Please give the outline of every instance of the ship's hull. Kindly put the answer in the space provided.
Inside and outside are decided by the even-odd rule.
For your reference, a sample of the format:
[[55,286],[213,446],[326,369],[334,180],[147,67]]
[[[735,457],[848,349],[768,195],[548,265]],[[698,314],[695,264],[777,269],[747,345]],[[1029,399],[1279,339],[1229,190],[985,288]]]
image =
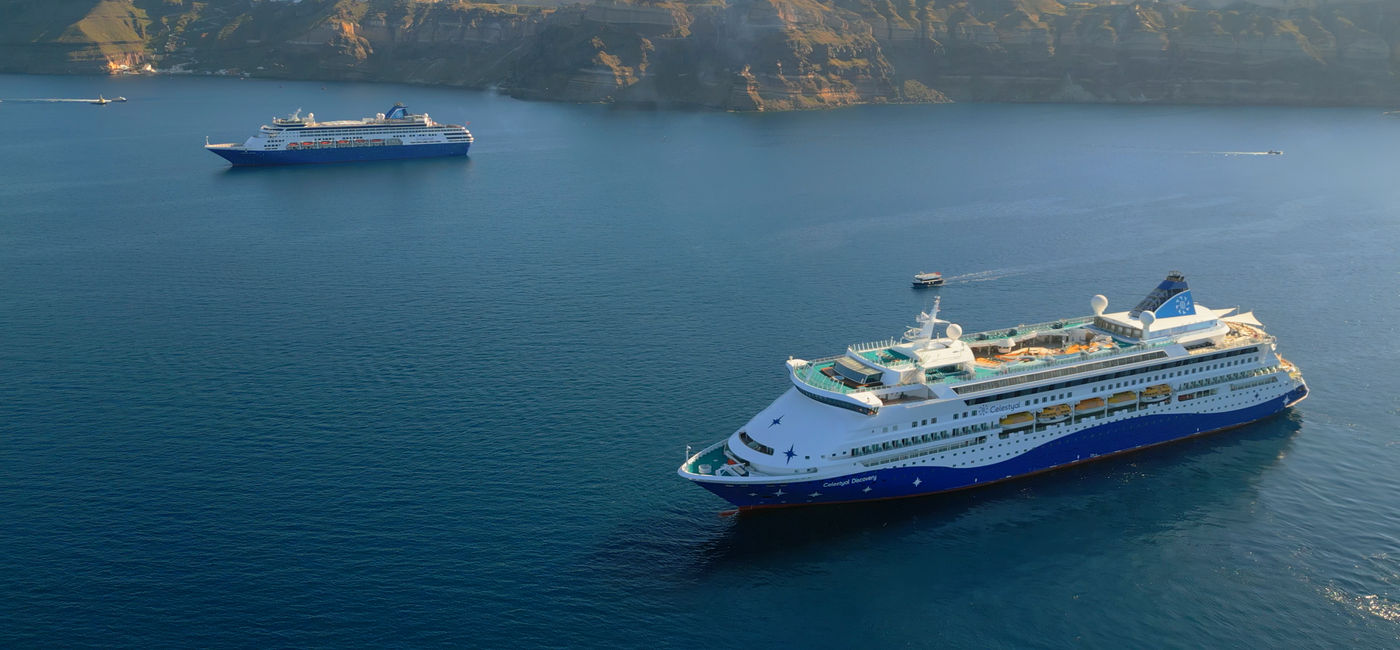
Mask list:
[[1290,392],[1262,403],[1229,412],[1145,415],[1094,426],[1054,440],[998,463],[966,468],[923,466],[887,468],[807,481],[766,484],[695,481],[742,510],[877,500],[926,495],[986,485],[1231,428],[1262,419],[1279,412],[1307,396],[1307,386],[1300,385]]
[[311,148],[291,150],[246,150],[240,147],[216,145],[205,147],[210,151],[222,157],[235,166],[259,166],[370,161],[455,156],[466,156],[471,143],[443,143],[439,144]]

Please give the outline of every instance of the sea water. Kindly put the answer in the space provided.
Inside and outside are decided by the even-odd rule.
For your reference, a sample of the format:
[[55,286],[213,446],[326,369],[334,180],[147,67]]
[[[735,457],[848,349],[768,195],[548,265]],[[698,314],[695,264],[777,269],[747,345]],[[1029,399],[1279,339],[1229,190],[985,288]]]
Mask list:
[[[0,98],[127,96],[116,105],[0,103],[0,638],[5,647],[153,646],[968,647],[1394,647],[1400,639],[1400,343],[1400,163],[1400,122],[1371,109],[1006,105],[879,106],[804,113],[645,112],[600,106],[534,103],[460,89],[226,79],[0,76]],[[940,295],[943,316],[973,331],[1086,314],[1096,292],[1126,310],[1172,270],[1184,271],[1203,305],[1253,310],[1310,382],[1311,397],[1284,415],[1227,433],[976,491],[903,501],[720,517],[727,504],[675,475],[686,448],[724,438],[787,387],[784,359],[838,354],[847,344],[898,335]],[[330,120],[382,113],[396,101],[475,132],[470,158],[234,170],[201,145],[241,141],[273,117],[301,109]],[[941,290],[911,290],[912,273],[939,270],[949,278]]]

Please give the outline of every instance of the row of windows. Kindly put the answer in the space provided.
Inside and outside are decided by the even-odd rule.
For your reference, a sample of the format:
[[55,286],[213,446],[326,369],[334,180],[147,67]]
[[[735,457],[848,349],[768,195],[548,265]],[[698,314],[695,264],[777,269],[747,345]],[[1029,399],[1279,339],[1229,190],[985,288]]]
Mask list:
[[745,431],[741,431],[738,436],[745,445],[754,450],[770,456],[774,454],[774,449],[755,440]]
[[1214,395],[1217,393],[1217,389],[1209,389],[1190,393],[1183,393],[1178,396],[1178,401],[1182,402],[1194,399],[1206,398]]
[[389,125],[373,124],[362,126],[343,126],[329,127],[325,126],[305,127],[298,128],[294,127],[284,129],[280,129],[288,132],[297,132],[358,130],[378,128],[387,128],[401,131],[406,130],[439,130],[451,127],[441,125],[429,127],[425,126]]
[[1157,372],[1190,364],[1195,364],[1256,353],[1258,348],[1247,347],[1195,358],[1184,359],[1131,370],[1117,372],[1110,375],[1101,375],[1015,391],[970,399],[965,402],[969,405],[973,405],[1018,397],[1098,382],[1104,380]]
[[1094,322],[1094,326],[1105,331],[1128,338],[1140,339],[1142,336],[1142,330],[1138,328],[1130,328],[1112,323],[1101,317],[1097,317]]
[[1258,368],[1236,372],[1225,375],[1198,380],[1181,384],[1178,389],[1183,391],[1206,385],[1228,382],[1273,373],[1278,368],[1272,367],[1266,368]]
[[1277,375],[1272,375],[1268,377],[1240,384],[1230,385],[1231,391],[1243,390],[1273,383],[1277,383],[1278,379]]
[[960,395],[967,393],[976,392],[1074,374],[1079,374],[1168,356],[1165,351],[1158,350],[1152,352],[1081,365],[1027,374],[1009,378],[954,387],[954,392]]
[[878,411],[875,408],[862,406],[848,402],[827,397],[811,392],[798,385],[794,381],[794,384],[803,395],[822,403],[858,412],[867,415],[873,415]]
[[[1147,381],[1152,381],[1208,371],[1248,363],[1248,359],[1238,359],[1229,361],[1167,373],[1157,376],[1120,382],[1094,388],[1091,392],[1105,392]],[[1218,381],[1217,377],[1204,381]]]
[[966,447],[983,444],[987,441],[987,436],[979,436],[979,437],[924,450],[909,453],[889,458],[861,463],[868,467],[876,466],[928,455],[945,452]]
[[947,430],[916,435],[900,439],[881,442],[857,448],[852,448],[849,453],[851,457],[856,457],[884,451],[922,444],[988,430],[995,426],[991,423],[982,423]]

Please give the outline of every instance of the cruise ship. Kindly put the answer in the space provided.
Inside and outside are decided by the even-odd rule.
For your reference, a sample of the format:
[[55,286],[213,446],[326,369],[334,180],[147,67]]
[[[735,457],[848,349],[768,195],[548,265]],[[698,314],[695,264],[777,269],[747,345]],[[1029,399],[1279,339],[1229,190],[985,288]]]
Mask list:
[[731,435],[689,456],[677,472],[743,510],[911,497],[981,486],[1243,425],[1280,412],[1305,398],[1309,391],[1298,368],[1277,353],[1275,341],[1251,313],[1196,305],[1184,276],[1174,271],[1130,311],[1107,312],[1108,299],[1099,294],[1090,299],[1093,315],[969,334],[956,324],[938,318],[938,302],[899,338],[849,346],[843,355],[814,360],[790,358],[785,365],[793,386]]
[[316,122],[314,112],[302,117],[299,111],[286,118],[274,118],[272,125],[263,125],[258,132],[243,143],[206,144],[205,148],[238,166],[344,162],[466,155],[474,139],[465,126],[435,123],[426,113],[412,114],[399,102],[389,112],[358,120]]

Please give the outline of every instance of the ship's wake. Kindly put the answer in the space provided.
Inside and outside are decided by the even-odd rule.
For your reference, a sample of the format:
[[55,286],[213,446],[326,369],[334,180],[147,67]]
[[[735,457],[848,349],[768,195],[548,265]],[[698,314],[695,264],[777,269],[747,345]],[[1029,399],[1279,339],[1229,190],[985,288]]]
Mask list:
[[954,275],[945,275],[944,278],[945,285],[950,284],[968,284],[992,281],[1018,275],[1025,273],[1024,269],[1004,268]]

